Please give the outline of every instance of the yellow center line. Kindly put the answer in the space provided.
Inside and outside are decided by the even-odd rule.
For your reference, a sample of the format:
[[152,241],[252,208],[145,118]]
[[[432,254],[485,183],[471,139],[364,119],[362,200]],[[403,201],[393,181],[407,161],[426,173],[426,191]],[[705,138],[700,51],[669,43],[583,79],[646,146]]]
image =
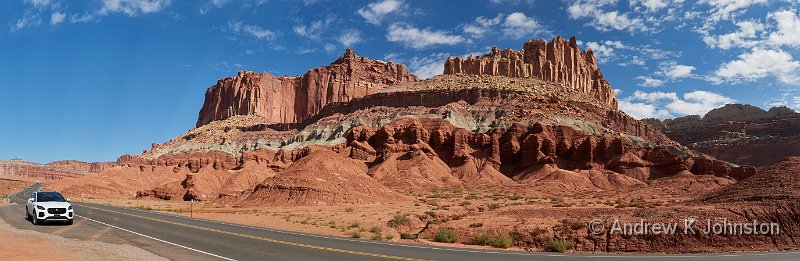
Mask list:
[[344,253],[358,255],[376,257],[399,260],[418,261],[427,261],[424,259],[411,258],[405,257],[388,255],[373,253],[340,249],[299,243],[279,240],[274,239],[243,234],[209,228],[197,226],[154,218],[120,212],[87,206],[84,205],[80,207],[110,212],[117,214],[155,221],[180,226],[230,235],[253,239],[275,243],[300,247],[321,250]]

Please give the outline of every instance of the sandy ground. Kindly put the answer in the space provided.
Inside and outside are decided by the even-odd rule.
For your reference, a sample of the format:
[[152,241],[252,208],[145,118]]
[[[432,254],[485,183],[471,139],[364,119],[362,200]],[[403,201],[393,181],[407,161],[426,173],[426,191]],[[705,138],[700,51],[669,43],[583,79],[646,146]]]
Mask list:
[[4,179],[0,179],[0,206],[7,204],[5,199],[11,194],[21,190],[30,184],[30,183],[22,181]]
[[[579,222],[589,222],[588,215],[597,211],[610,212],[667,207],[686,198],[637,198],[609,193],[589,193],[585,195],[556,196],[539,194],[531,191],[517,191],[513,189],[488,187],[480,189],[468,189],[461,186],[424,192],[405,194],[417,200],[408,202],[389,202],[361,205],[311,206],[255,207],[242,207],[217,203],[172,201],[146,199],[134,200],[76,199],[81,201],[150,210],[247,225],[318,234],[386,241],[438,245],[442,243],[433,242],[433,233],[440,227],[452,227],[458,229],[465,241],[476,234],[488,234],[499,236],[507,232],[509,227],[519,225],[530,227],[549,228],[563,224],[564,219],[576,216],[572,213],[582,213],[588,220],[575,220]],[[393,221],[399,214],[409,216],[407,224],[394,225]],[[493,247],[463,244],[459,247],[489,249]],[[413,234],[418,239],[401,239],[401,233]],[[511,246],[508,250],[532,250]],[[546,215],[531,215],[531,213],[549,213]]]
[[113,244],[97,241],[81,241],[62,237],[30,230],[23,230],[17,229],[0,219],[0,233],[6,240],[0,246],[0,260],[8,261],[17,260],[73,260],[77,261],[100,260],[168,260],[147,251],[128,245],[121,245]]

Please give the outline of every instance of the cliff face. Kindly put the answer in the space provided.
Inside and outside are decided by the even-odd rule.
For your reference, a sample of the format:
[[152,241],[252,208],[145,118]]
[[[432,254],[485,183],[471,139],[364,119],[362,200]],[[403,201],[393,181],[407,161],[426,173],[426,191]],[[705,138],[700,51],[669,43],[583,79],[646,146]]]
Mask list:
[[409,81],[419,81],[418,77],[409,73],[405,65],[373,60],[356,56],[354,51],[347,49],[345,54],[328,66],[315,68],[302,75],[293,77],[276,77],[266,72],[258,73],[244,71],[233,77],[221,79],[206,91],[204,104],[199,115],[196,128],[212,121],[221,120],[237,115],[259,115],[275,123],[294,123],[302,121],[316,114],[327,104],[338,102],[345,102],[368,95],[392,85]]
[[732,163],[757,166],[766,166],[787,157],[800,155],[800,114],[786,107],[776,107],[767,111],[751,105],[731,104],[715,109],[709,112],[702,118],[696,115],[662,121],[650,119],[645,121],[655,126],[672,139],[690,148],[698,151]]
[[556,83],[572,88],[595,98],[611,108],[617,109],[617,100],[614,93],[609,84],[604,78],[598,67],[597,61],[591,50],[580,51],[574,36],[567,42],[562,37],[557,37],[548,43],[543,40],[531,40],[525,43],[522,50],[505,49],[501,51],[494,47],[491,52],[482,56],[463,59],[459,57],[449,57],[445,63],[444,74],[500,75],[509,77],[528,78],[535,78]]

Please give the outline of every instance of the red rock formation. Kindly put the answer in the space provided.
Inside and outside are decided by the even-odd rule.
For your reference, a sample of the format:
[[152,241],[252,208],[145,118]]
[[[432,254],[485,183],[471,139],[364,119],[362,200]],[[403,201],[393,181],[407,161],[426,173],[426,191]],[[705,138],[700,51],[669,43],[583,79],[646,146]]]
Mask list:
[[326,67],[319,67],[299,76],[289,77],[275,77],[266,72],[258,74],[244,71],[233,77],[221,79],[206,91],[204,104],[200,112],[196,126],[201,126],[212,121],[225,119],[235,115],[260,115],[275,123],[293,123],[302,121],[313,116],[329,103],[344,102],[371,94],[394,84],[410,81],[416,81],[420,79],[409,72],[405,65],[359,57],[352,50],[347,49],[344,55]]
[[[492,171],[480,171],[466,179],[462,177],[464,183],[477,183],[473,179],[501,183],[512,177],[519,181],[529,179],[531,168],[538,169],[545,165],[553,165],[553,169],[580,170],[608,170],[643,181],[674,175],[686,171],[699,175],[710,175],[743,179],[755,173],[755,169],[751,167],[736,167],[715,159],[697,158],[680,156],[675,148],[669,147],[644,148],[634,145],[627,138],[619,137],[591,136],[570,127],[545,125],[538,123],[528,126],[516,124],[507,129],[493,129],[485,133],[479,134],[455,127],[445,120],[428,118],[418,119],[405,118],[394,121],[381,127],[358,126],[352,129],[347,135],[350,157],[371,162],[370,166],[382,166],[387,160],[395,171],[406,171],[398,168],[397,159],[405,158],[413,162],[420,162],[419,157],[426,158],[437,157],[457,172],[467,165],[469,169],[478,169],[474,162],[479,162],[504,176],[490,176]],[[408,175],[418,184],[439,184],[450,178],[449,172],[428,175],[438,180],[429,182],[417,175]],[[427,164],[417,166],[435,170]],[[601,172],[593,173],[586,172],[593,175],[608,175]],[[388,185],[397,184],[397,180],[392,180]],[[615,179],[612,175],[607,178]]]
[[88,171],[58,166],[45,165],[21,160],[5,160],[0,162],[0,177],[4,178],[31,181],[57,180],[70,177],[81,177],[90,174]]
[[115,165],[115,163],[111,162],[84,162],[73,160],[64,160],[60,161],[57,161],[46,164],[50,166],[76,170],[81,171],[92,173],[97,173]]
[[580,51],[574,36],[568,42],[559,36],[549,42],[542,40],[531,40],[525,43],[520,51],[509,49],[501,51],[497,48],[493,48],[491,52],[482,56],[463,59],[459,57],[449,57],[445,63],[444,74],[500,75],[510,77],[535,78],[560,84],[564,86],[578,90],[593,97],[612,108],[617,109],[617,100],[614,93],[609,84],[604,78],[598,67],[597,61],[592,50]]
[[800,156],[800,114],[786,107],[776,107],[767,111],[751,105],[731,104],[710,111],[702,118],[695,115],[661,121],[653,119],[647,119],[648,123],[659,128],[672,139],[692,149],[712,156],[716,158],[738,164],[757,166],[766,166],[789,156]]

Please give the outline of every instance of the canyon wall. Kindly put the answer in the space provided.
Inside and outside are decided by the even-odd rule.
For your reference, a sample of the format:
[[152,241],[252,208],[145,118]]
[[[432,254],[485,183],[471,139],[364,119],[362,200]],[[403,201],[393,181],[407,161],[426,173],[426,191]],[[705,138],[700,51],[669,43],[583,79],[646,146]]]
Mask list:
[[525,43],[522,50],[505,49],[501,51],[497,48],[493,48],[490,53],[477,57],[462,58],[458,57],[451,57],[446,60],[444,67],[444,74],[500,75],[509,77],[528,78],[535,78],[556,83],[578,90],[595,98],[613,109],[617,109],[617,100],[614,93],[609,84],[604,78],[598,67],[597,61],[592,50],[580,51],[574,36],[567,42],[562,37],[557,37],[548,43],[543,40],[531,40]]
[[196,127],[218,120],[222,120],[237,115],[260,115],[275,123],[293,123],[300,122],[315,115],[327,104],[338,102],[346,102],[352,99],[366,96],[389,86],[408,81],[419,81],[418,77],[409,73],[405,65],[359,57],[348,48],[343,55],[328,66],[315,68],[300,76],[288,77],[277,77],[265,72],[259,73],[243,71],[234,77],[221,79],[206,91],[204,104],[199,114]]

